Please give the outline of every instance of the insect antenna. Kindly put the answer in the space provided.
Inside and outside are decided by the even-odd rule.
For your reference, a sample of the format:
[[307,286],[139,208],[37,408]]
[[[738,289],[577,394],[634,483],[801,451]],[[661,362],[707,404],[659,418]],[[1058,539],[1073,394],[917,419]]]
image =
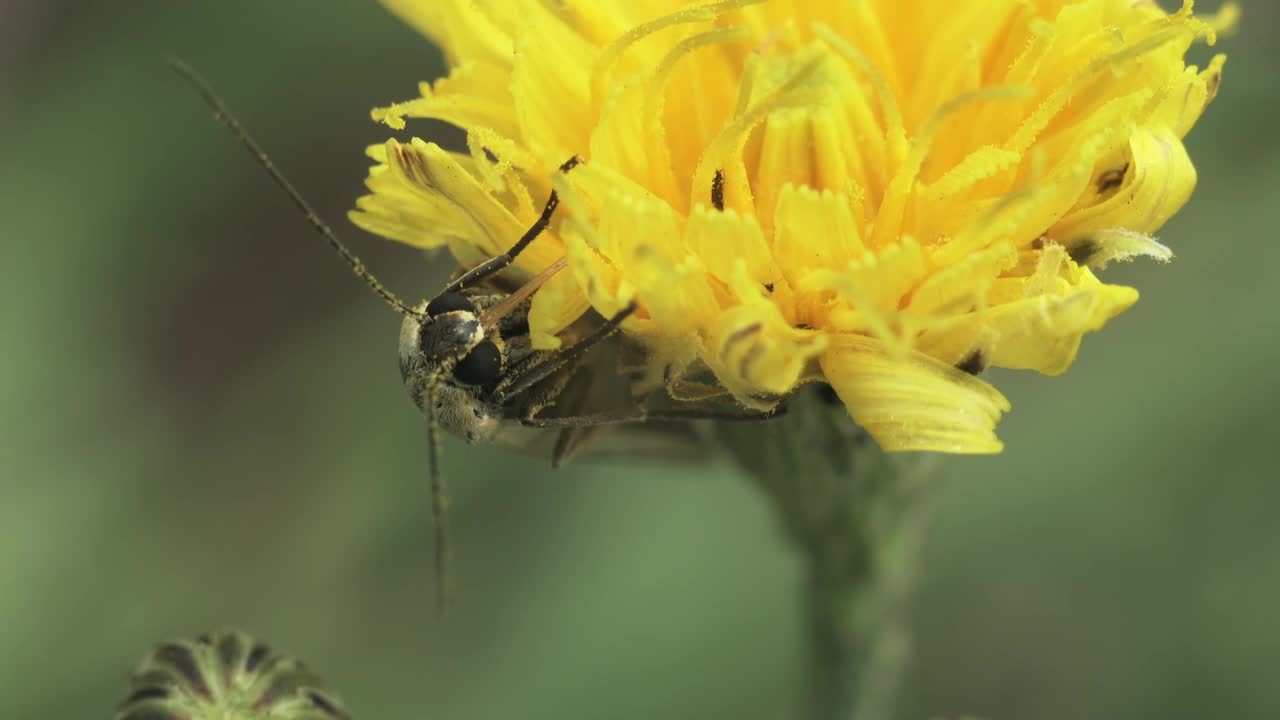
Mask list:
[[274,164],[265,152],[236,119],[207,82],[191,67],[179,59],[169,58],[168,65],[195,89],[214,112],[217,119],[226,126],[255,159],[268,173],[277,185],[285,191],[309,222],[350,267],[354,274],[362,280],[389,305],[402,314],[420,316],[419,312],[414,311],[382,284],[324,221],[293,185]]
[[[425,314],[412,309],[381,283],[364,264],[323,220],[234,116],[207,82],[191,67],[179,59],[169,58],[168,65],[193,87],[214,112],[217,119],[226,126],[305,216],[307,220],[350,267],[354,274],[362,280],[392,308],[403,314],[421,317]],[[447,493],[440,467],[441,451],[438,422],[434,410],[435,399],[442,376],[433,377],[427,388],[427,409],[429,449],[429,471],[435,531],[435,564],[438,609],[442,612],[447,605],[450,594],[450,551],[446,521]]]
[[437,391],[443,379],[443,374],[435,374],[428,383],[426,390],[426,409],[429,453],[429,479],[432,507],[435,548],[435,565],[437,613],[443,615],[452,593],[451,550],[448,538],[447,513],[448,495],[443,475],[440,468],[441,449],[439,425],[435,410]]

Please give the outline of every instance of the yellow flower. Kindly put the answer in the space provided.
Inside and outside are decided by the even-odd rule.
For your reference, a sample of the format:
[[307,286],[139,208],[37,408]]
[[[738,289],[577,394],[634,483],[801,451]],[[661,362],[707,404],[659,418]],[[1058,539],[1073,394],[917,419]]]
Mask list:
[[[399,130],[408,118],[438,118],[468,130],[469,154],[452,154],[418,139],[371,148],[376,163],[352,220],[373,233],[421,247],[446,246],[466,266],[507,249],[533,221],[553,184],[565,202],[556,224],[521,257],[514,270],[529,276],[567,255],[569,267],[535,295],[530,326],[537,346],[556,347],[558,333],[591,306],[607,317],[634,299],[641,309],[623,327],[650,347],[650,383],[680,393],[680,378],[708,370],[746,406],[770,407],[803,382],[826,381],[885,450],[1000,451],[993,427],[1009,403],[976,373],[989,365],[1059,374],[1072,364],[1082,337],[1137,301],[1135,289],[1101,283],[1093,270],[1142,254],[1166,261],[1172,254],[1150,236],[1187,201],[1197,177],[1181,141],[1216,92],[1225,58],[1216,56],[1203,71],[1184,63],[1185,51],[1235,20],[1230,6],[1209,21],[1193,16],[1190,0],[1170,15],[1151,2],[1124,0],[745,0],[699,4],[668,0],[385,0],[388,7],[441,46],[452,71],[411,100],[373,111],[373,117]],[[587,161],[565,176],[554,169],[575,153]]]

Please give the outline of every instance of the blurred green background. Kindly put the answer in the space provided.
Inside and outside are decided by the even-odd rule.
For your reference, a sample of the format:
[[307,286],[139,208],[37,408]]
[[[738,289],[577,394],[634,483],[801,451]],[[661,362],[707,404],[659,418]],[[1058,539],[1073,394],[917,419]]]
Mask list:
[[[800,680],[799,564],[784,545],[764,501],[723,462],[690,467],[576,465],[553,473],[538,459],[447,442],[445,469],[454,484],[459,603],[444,623],[433,618],[424,425],[397,377],[395,318],[345,272],[281,195],[162,62],[178,53],[205,73],[288,172],[390,285],[415,298],[433,293],[447,267],[353,229],[344,219],[367,171],[362,149],[388,133],[368,120],[368,107],[407,97],[441,69],[437,52],[372,2],[0,1],[0,215],[6,271],[0,308],[0,718],[109,718],[132,664],[153,641],[234,623],[304,658],[332,681],[363,720],[538,718],[787,718]],[[975,715],[996,720],[1280,718],[1280,488],[1275,470],[1280,354],[1275,288],[1280,276],[1275,214],[1280,204],[1280,93],[1275,84],[1277,3],[1248,3],[1243,31],[1221,44],[1232,55],[1221,95],[1188,141],[1202,177],[1195,199],[1160,235],[1179,255],[1168,268],[1142,262],[1109,269],[1107,279],[1139,286],[1145,299],[1087,343],[1078,363],[1064,378],[995,374],[1016,409],[1002,423],[1003,456],[948,459],[915,620],[919,637],[902,717]]]

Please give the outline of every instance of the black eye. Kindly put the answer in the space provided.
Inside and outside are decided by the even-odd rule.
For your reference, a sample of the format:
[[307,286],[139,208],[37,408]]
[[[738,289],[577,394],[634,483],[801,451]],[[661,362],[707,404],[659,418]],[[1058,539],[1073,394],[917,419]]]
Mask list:
[[501,370],[501,353],[493,341],[485,340],[473,348],[470,353],[454,366],[453,373],[455,379],[464,384],[471,385],[488,385],[497,379]]
[[438,295],[428,303],[427,314],[433,317],[443,313],[455,311],[465,311],[474,313],[474,307],[468,298],[461,294],[449,292]]

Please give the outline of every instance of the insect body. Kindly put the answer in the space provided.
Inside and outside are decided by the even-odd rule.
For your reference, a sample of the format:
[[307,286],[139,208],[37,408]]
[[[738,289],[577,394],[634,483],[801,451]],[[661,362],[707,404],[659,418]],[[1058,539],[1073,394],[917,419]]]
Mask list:
[[484,312],[500,305],[507,297],[495,292],[482,290],[444,293],[416,307],[424,313],[421,318],[407,316],[402,323],[399,352],[402,379],[411,397],[424,413],[433,414],[442,428],[470,443],[485,444],[495,442],[508,422],[534,416],[557,396],[565,373],[555,373],[513,395],[512,390],[521,377],[517,369],[553,360],[555,353],[534,350],[528,337],[527,302],[486,327]]

